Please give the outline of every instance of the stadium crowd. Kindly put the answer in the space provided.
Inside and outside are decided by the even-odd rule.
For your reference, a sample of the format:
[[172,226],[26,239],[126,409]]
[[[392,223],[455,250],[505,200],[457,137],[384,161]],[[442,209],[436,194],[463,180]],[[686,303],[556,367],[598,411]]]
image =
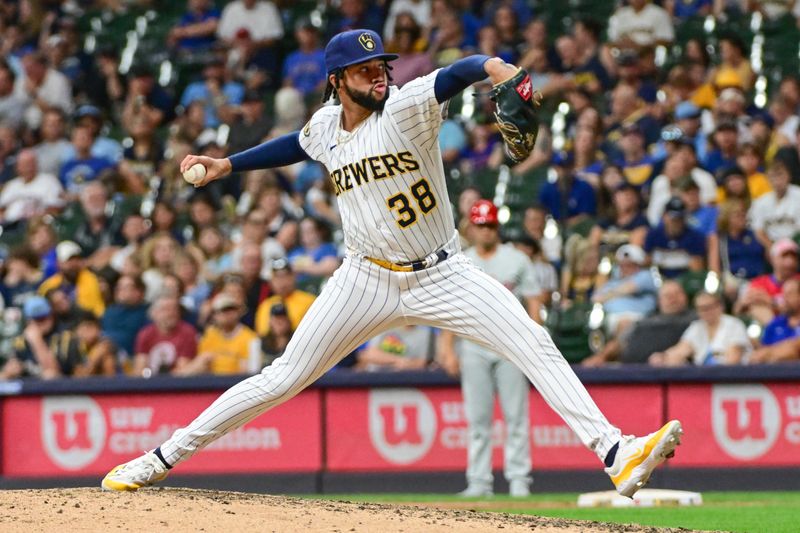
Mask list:
[[[496,56],[526,68],[544,98],[537,150],[516,166],[505,157],[485,83],[451,101],[439,138],[453,206],[465,247],[476,237],[469,210],[480,198],[492,199],[499,209],[501,235],[526,254],[538,283],[541,318],[571,362],[594,366],[623,362],[666,366],[744,364],[800,360],[800,287],[797,240],[800,235],[800,66],[797,61],[799,3],[792,0],[682,0],[607,2],[531,0],[348,0],[309,2],[255,0],[164,2],[140,0],[24,0],[0,3],[0,306],[0,378],[114,375],[142,376],[253,373],[281,355],[298,323],[345,253],[334,191],[324,168],[314,162],[232,176],[197,190],[183,181],[177,166],[188,152],[222,157],[301,127],[321,104],[325,84],[324,43],[340,30],[368,27],[382,34],[388,50],[401,54],[389,73],[397,86],[475,52]],[[374,338],[336,368],[371,370],[436,368],[437,331],[409,326]]]

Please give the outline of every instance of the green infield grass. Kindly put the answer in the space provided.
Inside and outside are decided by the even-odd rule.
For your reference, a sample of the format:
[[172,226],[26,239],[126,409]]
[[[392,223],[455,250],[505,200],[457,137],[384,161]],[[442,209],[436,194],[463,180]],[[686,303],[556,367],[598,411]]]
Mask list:
[[500,495],[486,499],[466,499],[451,495],[423,494],[369,494],[325,495],[316,497],[354,501],[419,505],[443,508],[472,509],[479,511],[510,513],[618,523],[629,523],[651,526],[754,533],[796,533],[800,531],[800,492],[703,492],[703,506],[686,507],[670,506],[650,508],[580,508],[576,506],[578,494],[536,494],[524,499],[515,499]]

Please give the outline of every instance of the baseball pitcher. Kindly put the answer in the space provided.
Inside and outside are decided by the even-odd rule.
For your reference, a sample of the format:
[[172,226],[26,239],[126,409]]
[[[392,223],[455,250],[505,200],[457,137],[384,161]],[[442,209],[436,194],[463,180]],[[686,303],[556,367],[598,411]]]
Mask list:
[[427,325],[447,330],[501,353],[520,369],[587,447],[597,454],[620,493],[631,497],[649,478],[653,469],[674,453],[682,432],[680,422],[672,421],[645,437],[625,436],[605,418],[543,328],[534,322],[514,295],[492,277],[479,270],[461,253],[447,194],[437,137],[447,101],[471,84],[489,77],[493,81],[498,121],[510,157],[522,160],[534,145],[536,128],[534,94],[526,72],[499,59],[476,54],[405,84],[402,89],[390,85],[390,62],[398,56],[385,53],[380,37],[370,30],[352,30],[335,35],[325,49],[329,85],[326,94],[335,101],[317,111],[303,129],[223,159],[189,155],[181,163],[182,172],[199,163],[207,169],[200,186],[233,172],[285,166],[310,158],[326,166],[337,197],[347,249],[346,257],[300,323],[283,356],[262,371],[232,387],[187,426],[178,430],[158,448],[113,469],[101,482],[107,490],[135,490],[163,479],[172,469],[215,440],[298,394],[364,341],[385,330],[405,324]]

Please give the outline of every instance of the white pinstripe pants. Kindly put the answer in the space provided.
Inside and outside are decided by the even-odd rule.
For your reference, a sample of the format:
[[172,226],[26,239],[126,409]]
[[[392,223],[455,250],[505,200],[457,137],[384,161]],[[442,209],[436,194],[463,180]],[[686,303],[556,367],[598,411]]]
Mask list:
[[546,401],[565,421],[585,445],[594,450],[601,459],[620,438],[620,431],[606,420],[543,328],[530,319],[522,305],[505,287],[478,269],[459,252],[443,262],[426,270],[407,273],[390,271],[359,257],[348,256],[311,307],[292,338],[284,354],[260,373],[234,385],[186,427],[178,430],[160,448],[169,464],[176,465],[215,440],[296,395],[365,341],[383,331],[406,323],[428,325],[450,330],[483,345],[504,356],[521,368]]

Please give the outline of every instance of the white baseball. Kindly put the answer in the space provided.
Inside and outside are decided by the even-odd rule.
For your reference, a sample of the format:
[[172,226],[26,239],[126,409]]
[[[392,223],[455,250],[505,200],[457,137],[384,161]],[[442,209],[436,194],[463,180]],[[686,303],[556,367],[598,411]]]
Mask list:
[[205,178],[206,174],[206,170],[205,166],[199,163],[196,163],[186,171],[183,174],[184,179],[191,184],[196,184],[201,182]]

